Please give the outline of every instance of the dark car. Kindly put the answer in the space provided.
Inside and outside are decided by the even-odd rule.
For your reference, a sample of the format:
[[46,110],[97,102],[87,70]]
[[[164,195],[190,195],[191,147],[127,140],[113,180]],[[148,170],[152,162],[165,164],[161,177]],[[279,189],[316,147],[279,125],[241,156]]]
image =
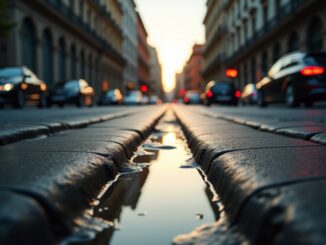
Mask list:
[[205,104],[209,105],[213,103],[224,104],[233,105],[237,105],[239,99],[241,95],[241,91],[237,90],[233,82],[229,81],[211,81],[206,85],[205,92],[206,97],[205,102]]
[[200,96],[200,92],[195,90],[190,90],[189,92],[188,90],[184,96],[183,100],[185,104],[200,104],[201,100]]
[[44,107],[46,104],[46,92],[47,88],[45,83],[38,78],[31,70],[24,66],[22,67],[9,67],[0,69],[0,105],[9,104],[17,108],[23,108],[26,102],[32,102],[37,103],[40,107]]
[[118,89],[112,89],[110,90],[109,90],[102,95],[98,103],[98,105],[110,105],[114,104],[115,105],[124,103],[123,102],[123,96],[120,90]]
[[83,78],[78,80],[69,80],[57,83],[53,89],[51,89],[48,99],[48,105],[56,104],[62,107],[66,104],[74,104],[79,107],[88,106],[92,106],[94,101],[94,90]]
[[303,102],[307,106],[312,106],[315,101],[326,99],[326,75],[325,71],[326,65],[326,53],[310,53],[294,52],[280,58],[272,67],[268,72],[268,76],[264,78],[257,84],[258,94],[258,102],[259,106],[265,106],[269,103],[275,103],[284,102],[291,107],[299,106]]
[[241,104],[245,104],[249,105],[256,104],[257,102],[257,92],[256,85],[251,83],[250,83],[246,85],[242,91],[241,94],[240,100]]

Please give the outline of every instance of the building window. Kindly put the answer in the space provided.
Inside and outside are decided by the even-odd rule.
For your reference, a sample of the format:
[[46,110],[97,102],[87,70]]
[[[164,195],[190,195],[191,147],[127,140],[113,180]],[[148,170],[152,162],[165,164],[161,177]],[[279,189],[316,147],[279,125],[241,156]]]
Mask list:
[[281,9],[281,0],[275,0],[275,5],[276,15],[278,15]]
[[88,74],[89,78],[89,81],[92,86],[93,84],[93,72],[92,67],[93,69],[92,63],[93,61],[91,53],[88,57],[89,67],[88,65],[89,70]]
[[268,3],[267,3],[263,5],[263,24],[266,25],[268,20]]
[[21,33],[22,37],[21,42],[22,53],[21,51],[22,59],[22,64],[33,70],[35,72],[37,72],[37,68],[36,49],[37,42],[36,35],[36,29],[34,23],[28,18],[27,18],[23,21],[22,25],[22,29]]
[[83,50],[82,49],[80,56],[80,70],[81,78],[86,79],[85,72],[85,55]]
[[288,52],[291,52],[299,50],[299,36],[297,32],[293,32],[290,36],[288,42]]
[[279,43],[278,42],[274,45],[273,50],[273,63],[277,61],[281,56],[281,47]]
[[256,72],[257,68],[256,66],[256,62],[255,58],[252,58],[251,63],[251,71],[252,83],[256,83]]
[[70,54],[71,52],[70,56],[70,60],[71,74],[71,79],[76,79],[77,77],[77,64],[76,49],[75,45],[72,45],[71,47]]
[[53,45],[51,32],[47,29],[43,32],[43,63],[42,61],[43,69],[43,77],[45,81],[47,84],[51,84],[53,81]]
[[262,74],[260,75],[265,76],[266,76],[268,69],[268,54],[265,50],[262,54],[261,59],[261,70]]
[[256,17],[254,14],[252,17],[251,24],[252,36],[254,36],[256,31]]
[[65,40],[62,38],[60,38],[59,42],[58,57],[59,55],[58,59],[59,77],[60,80],[64,80],[66,77],[66,64],[65,55],[66,49]]
[[310,52],[319,52],[323,50],[323,24],[320,18],[316,18],[312,19],[308,28],[306,40],[307,50]]
[[79,5],[79,12],[81,20],[84,21],[84,0],[80,0]]

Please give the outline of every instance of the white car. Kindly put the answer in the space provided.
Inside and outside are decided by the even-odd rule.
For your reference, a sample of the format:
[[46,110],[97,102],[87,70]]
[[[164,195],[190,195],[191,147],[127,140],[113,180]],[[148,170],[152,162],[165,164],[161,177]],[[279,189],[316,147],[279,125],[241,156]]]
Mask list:
[[125,96],[124,100],[124,104],[129,105],[141,105],[143,101],[143,96],[141,92],[137,90],[133,90],[135,91],[130,91],[128,95],[126,96]]

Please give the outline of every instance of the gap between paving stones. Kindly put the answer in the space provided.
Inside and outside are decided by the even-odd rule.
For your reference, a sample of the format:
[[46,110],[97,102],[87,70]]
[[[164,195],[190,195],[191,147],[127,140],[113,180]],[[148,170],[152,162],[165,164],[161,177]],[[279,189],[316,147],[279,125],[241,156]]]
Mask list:
[[[112,156],[110,152],[104,155],[98,152],[90,153],[58,152],[54,151],[46,152],[46,148],[43,152],[27,152],[21,151],[17,156],[14,150],[17,144],[11,144],[0,149],[7,154],[6,159],[2,159],[0,166],[12,174],[5,174],[5,171],[1,171],[4,175],[0,180],[0,200],[5,198],[0,208],[0,220],[7,220],[6,225],[0,226],[0,240],[7,244],[21,243],[21,237],[29,238],[25,242],[29,244],[37,244],[42,239],[48,244],[55,244],[71,233],[76,228],[76,219],[83,216],[86,211],[91,208],[91,204],[109,183],[117,177],[121,171],[128,169],[128,162],[117,162],[117,160],[130,159],[130,153],[135,151],[143,139],[147,138],[158,122],[166,112],[166,107],[161,107],[146,114],[146,110],[136,112],[141,114],[142,120],[136,128],[142,128],[138,130],[130,129],[130,139],[115,143],[119,146]],[[1,196],[4,192],[13,197],[15,206],[20,207],[13,212],[3,212],[8,210],[13,203],[7,198]],[[26,224],[30,227],[42,227],[38,232],[39,236],[30,236],[31,229],[26,228]],[[32,176],[28,177],[28,167],[36,169],[36,179]],[[35,213],[35,216],[27,216],[29,220],[23,220],[27,212]],[[109,125],[100,130],[115,130],[119,131],[118,127],[109,129]],[[77,135],[75,130],[68,133]],[[92,127],[79,131],[92,130]],[[106,141],[100,141],[104,144],[110,144]],[[51,140],[56,137],[52,137],[44,140]],[[126,129],[124,135],[129,134]],[[10,158],[16,163],[10,162]],[[58,174],[57,169],[61,169]],[[16,176],[15,171],[19,171]],[[118,156],[114,159],[113,155]],[[42,235],[46,236],[41,239]]]
[[128,116],[142,111],[143,110],[135,111],[131,110],[126,112],[120,113],[113,113],[108,115],[95,117],[88,119],[82,119],[78,120],[74,119],[69,121],[61,121],[55,122],[43,123],[15,128],[0,131],[0,146],[17,142],[25,140],[43,137],[47,137],[56,133],[68,130],[85,128],[90,125],[108,121],[110,120]]

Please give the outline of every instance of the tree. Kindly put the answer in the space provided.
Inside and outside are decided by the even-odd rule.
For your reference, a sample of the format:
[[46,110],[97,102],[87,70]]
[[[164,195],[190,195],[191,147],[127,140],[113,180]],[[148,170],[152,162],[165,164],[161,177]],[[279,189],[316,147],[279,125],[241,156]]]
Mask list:
[[16,25],[11,21],[10,13],[9,15],[9,10],[7,6],[7,1],[5,0],[0,0],[0,37],[3,37],[8,35],[10,30]]

